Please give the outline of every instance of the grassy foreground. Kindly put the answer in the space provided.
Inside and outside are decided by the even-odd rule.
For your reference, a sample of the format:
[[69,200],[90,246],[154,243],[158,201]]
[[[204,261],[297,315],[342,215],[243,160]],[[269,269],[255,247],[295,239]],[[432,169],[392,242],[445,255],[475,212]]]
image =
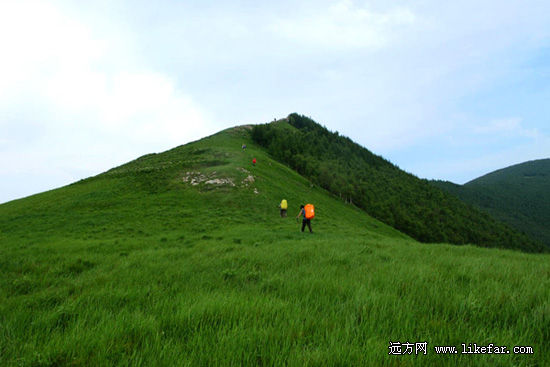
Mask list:
[[[83,182],[0,206],[0,366],[104,366],[113,365],[170,366],[251,365],[332,366],[469,366],[550,366],[550,257],[502,250],[440,244],[420,244],[338,200],[272,160],[250,142],[245,131],[232,130],[162,154],[148,156]],[[533,347],[534,354],[480,355],[436,355],[433,346],[463,344]],[[316,204],[313,234],[301,233],[293,217],[302,201]],[[428,342],[427,355],[389,355],[389,342]],[[190,184],[190,178],[202,176],[229,179],[235,184]],[[290,202],[289,218],[279,218],[276,206],[283,196]],[[259,160],[255,168],[249,164],[252,155]],[[250,145],[246,152],[240,149],[241,141]]]

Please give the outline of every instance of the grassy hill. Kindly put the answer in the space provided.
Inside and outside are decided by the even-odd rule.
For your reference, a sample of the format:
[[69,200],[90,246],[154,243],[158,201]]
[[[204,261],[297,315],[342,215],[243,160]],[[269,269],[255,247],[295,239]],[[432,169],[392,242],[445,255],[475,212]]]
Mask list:
[[[249,127],[238,127],[160,154],[151,154],[97,176],[55,190],[0,205],[0,366],[208,366],[212,365],[289,366],[397,366],[542,366],[550,364],[550,257],[498,249],[419,243],[332,195],[271,158],[266,151],[251,140]],[[436,355],[433,346],[463,343],[506,345],[512,353],[506,355]],[[293,216],[303,202],[315,203],[314,234],[301,233]],[[426,355],[388,355],[390,342],[428,342]],[[288,199],[290,218],[280,218],[276,206],[282,198]],[[515,354],[512,346],[533,346],[533,354]]]
[[457,244],[472,243],[486,247],[497,247],[518,249],[526,251],[539,252],[548,249],[500,222],[462,202],[455,197],[408,173],[350,140],[328,130],[307,117],[296,114],[292,114],[280,122],[253,126],[252,136],[257,143],[265,147],[271,155],[342,199],[355,204],[374,217],[422,242],[447,242]]
[[475,206],[534,238],[550,247],[550,159],[543,159],[523,163],[495,171],[462,185],[457,185],[449,182],[441,181],[432,182],[437,186],[457,196],[465,202]]

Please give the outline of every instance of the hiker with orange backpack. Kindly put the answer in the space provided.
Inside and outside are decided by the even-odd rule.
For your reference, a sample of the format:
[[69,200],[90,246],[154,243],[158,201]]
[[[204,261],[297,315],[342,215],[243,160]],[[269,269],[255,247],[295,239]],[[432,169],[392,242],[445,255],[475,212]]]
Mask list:
[[302,223],[301,231],[304,232],[305,226],[307,225],[309,229],[310,233],[312,233],[311,223],[311,219],[313,219],[315,215],[314,212],[314,206],[311,204],[306,204],[305,206],[303,205],[300,206],[300,211],[296,218],[297,219],[301,216],[303,216]]

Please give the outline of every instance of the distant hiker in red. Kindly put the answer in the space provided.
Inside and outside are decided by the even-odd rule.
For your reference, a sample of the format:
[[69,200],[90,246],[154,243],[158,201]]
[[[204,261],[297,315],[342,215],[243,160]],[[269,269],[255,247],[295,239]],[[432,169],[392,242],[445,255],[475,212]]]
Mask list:
[[311,219],[312,219],[314,215],[313,212],[313,205],[309,204],[305,205],[307,206],[301,205],[300,207],[300,211],[296,218],[297,219],[301,216],[303,216],[301,231],[304,232],[305,226],[307,225],[309,229],[310,233],[312,233],[311,223]]
[[255,167],[256,162],[256,158],[253,158],[252,163]]

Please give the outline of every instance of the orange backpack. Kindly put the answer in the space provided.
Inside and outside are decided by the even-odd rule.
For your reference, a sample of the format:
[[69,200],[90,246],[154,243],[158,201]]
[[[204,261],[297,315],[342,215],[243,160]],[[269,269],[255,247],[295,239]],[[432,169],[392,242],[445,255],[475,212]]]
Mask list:
[[304,208],[305,212],[305,218],[308,219],[313,219],[315,215],[314,209],[314,205],[310,204],[306,204]]

